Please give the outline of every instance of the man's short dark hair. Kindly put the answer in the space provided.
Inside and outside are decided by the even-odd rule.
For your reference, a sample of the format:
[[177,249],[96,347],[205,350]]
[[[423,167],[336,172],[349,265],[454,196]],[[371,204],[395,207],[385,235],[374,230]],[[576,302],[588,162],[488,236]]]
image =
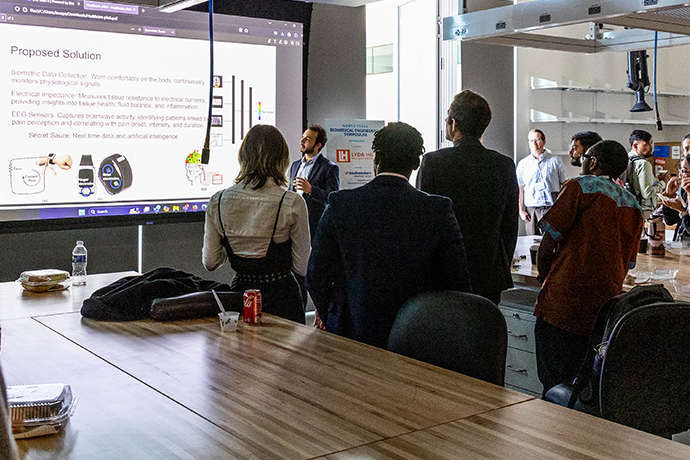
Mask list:
[[688,134],[681,140],[683,141],[687,139],[690,139],[690,134]]
[[594,145],[586,152],[590,155],[596,157],[599,167],[604,174],[612,178],[617,178],[625,171],[628,165],[628,153],[625,147],[615,140],[601,140]]
[[458,129],[462,135],[471,138],[478,139],[482,136],[492,117],[491,110],[488,103],[484,97],[477,93],[468,90],[464,90],[455,96],[449,108],[449,117],[455,120]]
[[641,141],[648,142],[652,139],[652,135],[648,132],[643,130],[634,130],[631,134],[629,140],[631,147],[635,141]]
[[418,168],[420,163],[420,157],[424,152],[423,140],[421,134],[413,127],[408,124],[401,122],[392,122],[376,132],[372,144],[372,149],[374,153],[374,164],[378,166],[378,172],[390,172],[407,175]]
[[534,132],[538,133],[543,141],[546,142],[546,137],[543,131],[535,128],[535,129],[530,130],[530,132]]
[[326,130],[322,126],[318,125],[311,125],[306,129],[316,132],[317,136],[314,143],[321,144],[319,151],[323,150],[324,146],[327,141],[327,137]]
[[597,133],[592,131],[586,131],[574,134],[571,139],[571,142],[578,141],[582,147],[584,152],[585,152],[591,147],[598,142],[602,140],[601,136]]

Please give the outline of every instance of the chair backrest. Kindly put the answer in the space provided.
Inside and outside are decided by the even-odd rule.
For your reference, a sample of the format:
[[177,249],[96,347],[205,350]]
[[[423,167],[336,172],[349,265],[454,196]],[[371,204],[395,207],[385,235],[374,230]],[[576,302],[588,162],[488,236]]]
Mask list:
[[665,437],[690,429],[690,304],[682,302],[672,303],[659,303],[637,308],[625,314],[616,324],[611,334],[602,365],[599,387],[601,415],[606,419]]
[[492,383],[503,386],[504,382],[507,345],[507,329],[504,317],[496,305],[487,299],[477,295],[453,291],[429,291],[407,300],[398,313],[393,325],[388,342],[388,350],[441,367]]

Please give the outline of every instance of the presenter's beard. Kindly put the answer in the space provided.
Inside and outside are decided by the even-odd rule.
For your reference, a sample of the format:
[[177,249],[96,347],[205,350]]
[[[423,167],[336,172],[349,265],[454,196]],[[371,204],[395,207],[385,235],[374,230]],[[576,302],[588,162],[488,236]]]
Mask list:
[[314,150],[313,146],[311,149],[307,149],[305,148],[301,149],[302,156],[303,155],[312,155],[314,151]]

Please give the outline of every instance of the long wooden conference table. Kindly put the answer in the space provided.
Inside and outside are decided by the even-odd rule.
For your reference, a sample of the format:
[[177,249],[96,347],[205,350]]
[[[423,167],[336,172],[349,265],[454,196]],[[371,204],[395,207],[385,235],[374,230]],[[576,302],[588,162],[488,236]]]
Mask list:
[[477,458],[536,459],[690,458],[690,447],[551,404],[526,395],[266,314],[262,326],[240,324],[238,331],[221,333],[217,318],[161,323],[147,320],[125,323],[96,322],[80,317],[81,302],[96,289],[130,273],[90,275],[86,286],[40,294],[25,292],[18,283],[0,283],[1,363],[8,385],[57,382],[69,384],[80,401],[72,418],[59,434],[18,441],[22,459],[218,459],[222,458],[295,459],[319,458],[338,459],[454,459]]

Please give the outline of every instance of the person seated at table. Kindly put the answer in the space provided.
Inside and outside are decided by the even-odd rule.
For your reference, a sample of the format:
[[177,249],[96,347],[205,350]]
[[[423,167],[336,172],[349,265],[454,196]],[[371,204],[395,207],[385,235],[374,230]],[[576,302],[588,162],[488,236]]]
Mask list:
[[233,186],[215,194],[210,199],[206,212],[203,251],[203,264],[210,271],[215,270],[227,259],[236,274],[231,285],[231,290],[240,292],[250,289],[258,289],[262,292],[263,311],[304,324],[305,316],[301,292],[297,277],[305,276],[310,250],[310,238],[306,204],[303,198],[297,194],[286,190],[287,180],[285,173],[289,165],[289,148],[282,134],[277,128],[267,125],[255,125],[247,133],[240,147],[238,155],[240,170]]
[[667,199],[663,200],[662,210],[664,223],[667,225],[676,225],[673,238],[674,241],[690,241],[690,216],[688,210],[688,193],[690,190],[690,133],[682,140],[682,148],[685,156],[680,166],[678,177],[672,177],[669,181],[663,194]]
[[375,178],[368,184],[355,189],[333,192],[317,229],[307,272],[307,287],[314,301],[321,324],[327,331],[385,349],[394,319],[403,303],[413,295],[429,290],[452,290],[472,292],[462,235],[450,199],[416,190],[409,182],[410,173],[418,167],[424,150],[422,137],[416,129],[406,123],[390,123],[376,133],[372,144]]
[[635,197],[614,181],[627,167],[627,150],[619,143],[609,139],[597,143],[582,155],[581,175],[566,182],[557,200],[539,223],[543,235],[537,258],[538,278],[543,284],[536,303],[534,314],[537,318],[535,326],[535,339],[538,377],[546,391],[557,384],[572,381],[585,357],[588,342],[598,311],[607,299],[620,293],[627,270],[635,266],[643,222],[641,210]]

